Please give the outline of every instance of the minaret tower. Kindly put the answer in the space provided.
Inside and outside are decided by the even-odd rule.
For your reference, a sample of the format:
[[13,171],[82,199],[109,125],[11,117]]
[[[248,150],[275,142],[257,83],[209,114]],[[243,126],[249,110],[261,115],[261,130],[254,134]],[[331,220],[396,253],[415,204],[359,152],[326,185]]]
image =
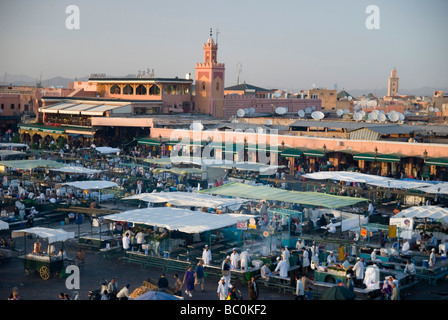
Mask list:
[[397,76],[397,72],[395,68],[394,67],[391,71],[391,74],[388,80],[388,91],[387,95],[391,97],[392,96],[397,96],[398,94],[398,89],[399,79]]
[[204,57],[204,62],[200,63],[196,63],[195,94],[195,110],[199,113],[209,114],[217,118],[223,118],[225,105],[224,96],[225,64],[217,62],[217,57],[218,45],[214,40],[212,36],[212,30],[210,30],[210,36],[206,43],[203,45]]

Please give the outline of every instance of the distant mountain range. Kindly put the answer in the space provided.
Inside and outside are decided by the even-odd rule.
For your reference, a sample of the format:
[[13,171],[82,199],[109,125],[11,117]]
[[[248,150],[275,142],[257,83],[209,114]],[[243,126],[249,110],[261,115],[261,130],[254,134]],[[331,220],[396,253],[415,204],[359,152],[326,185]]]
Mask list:
[[[39,80],[38,78],[34,78],[27,75],[22,74],[18,75],[14,75],[6,73],[6,75],[4,72],[0,78],[1,85],[9,85],[11,84],[15,86],[36,86],[36,84]],[[69,82],[78,81],[87,81],[90,76],[86,76],[74,78],[69,78],[63,77],[57,76],[59,77],[55,77],[41,81],[41,85],[44,87],[60,87],[67,88]],[[121,76],[119,77],[129,78],[136,77],[136,74],[129,74],[125,76]],[[114,76],[107,76],[110,77],[116,77]]]
[[[0,83],[6,85],[12,84],[16,86],[35,86],[39,79],[22,74],[16,75],[2,73],[0,79]],[[84,76],[75,78],[57,77],[49,78],[51,79],[42,80],[42,87],[68,87],[68,82],[79,81],[84,81],[88,80],[89,76]],[[410,90],[402,89],[399,90],[399,94],[405,95],[422,96],[433,96],[434,91],[441,90],[444,92],[448,92],[448,87],[435,88],[427,86]],[[387,94],[387,88],[373,89],[353,89],[344,88],[338,90],[340,91],[344,90],[356,98],[371,93],[378,97],[382,97]],[[131,78],[137,76],[134,74],[129,74],[125,76],[119,76],[117,77]],[[108,75],[108,77],[114,77],[116,76]]]

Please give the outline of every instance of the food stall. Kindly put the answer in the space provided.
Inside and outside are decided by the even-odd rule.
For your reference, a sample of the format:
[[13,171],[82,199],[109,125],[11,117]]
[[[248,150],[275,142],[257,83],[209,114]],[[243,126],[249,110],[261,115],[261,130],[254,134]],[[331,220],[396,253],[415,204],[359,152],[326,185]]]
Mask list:
[[318,266],[314,271],[315,281],[331,283],[336,283],[336,280],[339,279],[344,283],[346,282],[346,277],[350,272],[353,276],[353,269],[352,271],[353,266],[345,260],[342,264],[338,264],[330,266]]
[[95,180],[89,180],[85,181],[78,181],[63,183],[62,185],[84,190],[85,197],[90,196],[90,198],[98,197],[98,202],[101,202],[103,200],[109,199],[114,197],[114,193],[105,194],[105,192],[101,193],[103,189],[115,188],[119,187],[117,183],[111,181]]
[[[149,208],[130,210],[115,214],[104,216],[105,221],[125,223],[133,228],[141,228],[146,230],[146,241],[142,245],[143,251],[139,252],[132,244],[130,250],[125,252],[125,256],[121,258],[123,261],[140,263],[143,266],[159,265],[167,269],[172,269],[180,267],[184,271],[186,265],[191,263],[196,264],[202,253],[203,248],[207,244],[211,248],[213,264],[220,266],[221,261],[217,261],[218,256],[218,249],[221,245],[218,241],[212,242],[212,238],[211,231],[220,229],[235,225],[240,221],[248,220],[253,216],[238,214],[216,214],[179,208],[167,207],[156,207],[154,208]],[[197,238],[199,241],[188,243],[181,241],[190,237]],[[201,242],[200,235],[205,236],[205,241]]]
[[[13,251],[11,249],[4,247],[0,247],[0,263],[4,261],[8,261],[12,256],[13,255]],[[2,220],[0,220],[0,231],[3,230],[8,230],[9,228],[9,224],[6,222]]]
[[24,237],[25,241],[25,249],[26,247],[26,240],[28,235],[35,235],[37,238],[33,252],[27,253],[20,257],[23,258],[25,271],[28,275],[33,270],[39,272],[42,279],[47,280],[49,279],[51,275],[57,274],[64,270],[64,262],[70,260],[65,257],[59,257],[53,254],[49,254],[42,250],[42,244],[40,243],[40,239],[46,239],[48,243],[63,242],[74,237],[74,232],[68,232],[62,229],[55,229],[39,227],[35,227],[33,228],[23,229],[12,232],[12,238]]
[[271,208],[267,210],[269,221],[275,222],[277,232],[276,233],[280,241],[282,247],[285,246],[294,247],[299,236],[302,232],[303,213],[298,211],[282,208]]

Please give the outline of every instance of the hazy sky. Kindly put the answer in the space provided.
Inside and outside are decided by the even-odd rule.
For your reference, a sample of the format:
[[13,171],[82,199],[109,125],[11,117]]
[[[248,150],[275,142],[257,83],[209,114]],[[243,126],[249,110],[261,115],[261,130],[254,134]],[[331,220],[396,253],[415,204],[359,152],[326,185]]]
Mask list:
[[[218,60],[226,65],[226,86],[237,84],[237,63],[242,63],[241,81],[270,88],[307,89],[314,85],[331,89],[336,82],[339,89],[373,89],[386,87],[390,70],[396,66],[400,80],[400,88],[411,89],[427,86],[448,87],[448,43],[446,39],[448,28],[448,1],[444,0],[276,0],[189,0],[165,0],[161,1],[145,0],[85,0],[81,1],[49,0],[0,0],[0,73],[26,74],[37,79],[42,71],[42,79],[60,76],[75,78],[97,73],[120,76],[151,68],[158,77],[184,77],[187,72],[194,75],[195,63],[203,60],[203,45],[209,37],[210,28],[219,29],[218,41],[219,45]],[[80,30],[66,29],[66,8],[70,5],[78,5],[80,12]],[[368,5],[376,5],[380,11],[380,30],[368,30],[364,23],[369,15],[365,11]]]

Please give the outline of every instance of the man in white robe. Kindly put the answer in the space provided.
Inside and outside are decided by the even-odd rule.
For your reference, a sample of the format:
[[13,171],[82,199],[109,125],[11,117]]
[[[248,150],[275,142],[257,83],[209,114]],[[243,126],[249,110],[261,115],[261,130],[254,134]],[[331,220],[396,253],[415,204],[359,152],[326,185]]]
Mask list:
[[283,278],[287,278],[288,276],[288,271],[289,269],[285,260],[281,259],[279,258],[281,257],[277,257],[277,266],[274,271],[274,272],[279,274],[279,276]]
[[206,244],[202,254],[202,260],[204,261],[204,265],[210,265],[211,259],[212,261],[212,256],[211,252],[208,247]]
[[240,256],[237,252],[235,248],[234,247],[232,254],[231,253],[230,258],[231,268],[232,270],[237,269]]

